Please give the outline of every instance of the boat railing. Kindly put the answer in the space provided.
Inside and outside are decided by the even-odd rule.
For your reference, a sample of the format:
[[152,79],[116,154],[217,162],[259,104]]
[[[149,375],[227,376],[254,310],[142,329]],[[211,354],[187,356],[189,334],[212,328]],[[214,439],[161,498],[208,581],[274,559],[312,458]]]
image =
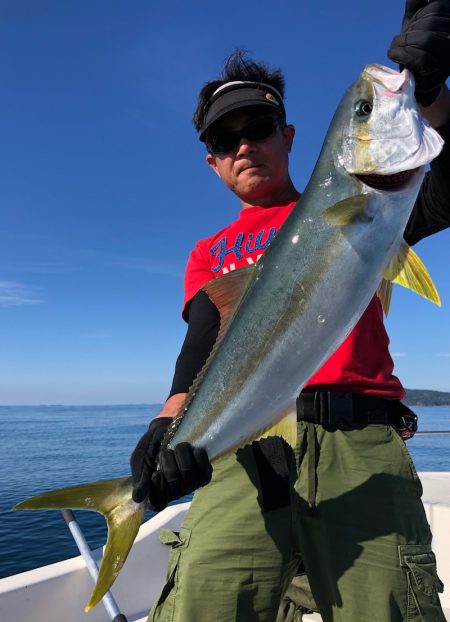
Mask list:
[[[90,575],[94,583],[97,581],[99,570],[90,548],[78,523],[71,509],[62,509],[61,511],[65,521],[68,526],[79,551],[85,562]],[[109,590],[102,599],[103,604],[111,621],[112,622],[127,622],[127,618],[121,612],[112,594]]]

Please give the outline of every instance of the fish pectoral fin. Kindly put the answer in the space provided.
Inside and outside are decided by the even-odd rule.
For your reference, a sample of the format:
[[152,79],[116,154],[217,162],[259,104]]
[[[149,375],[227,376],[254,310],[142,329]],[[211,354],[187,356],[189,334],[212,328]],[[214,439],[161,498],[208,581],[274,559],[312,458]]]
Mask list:
[[377,290],[377,294],[380,300],[385,316],[387,317],[389,312],[392,294],[392,281],[383,278]]
[[367,211],[367,205],[369,201],[369,194],[360,194],[342,200],[328,208],[320,216],[329,223],[334,225],[343,226],[359,221],[364,222],[370,222],[372,218]]
[[391,259],[384,272],[384,278],[411,290],[440,306],[441,302],[439,295],[431,277],[427,269],[419,257],[409,245],[403,242],[397,254]]
[[99,570],[98,577],[85,610],[90,610],[97,604],[109,589],[117,577],[127,557],[144,517],[145,507],[132,501],[132,486],[131,477],[99,481],[52,491],[29,498],[15,506],[13,510],[64,509],[82,509],[100,512],[105,517],[108,527],[108,535],[104,555]]

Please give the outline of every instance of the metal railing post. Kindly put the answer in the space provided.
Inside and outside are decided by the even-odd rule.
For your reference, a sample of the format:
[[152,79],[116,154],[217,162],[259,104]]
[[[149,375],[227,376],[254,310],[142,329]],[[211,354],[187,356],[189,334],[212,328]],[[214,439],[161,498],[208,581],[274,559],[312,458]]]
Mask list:
[[[92,553],[81,529],[76,520],[72,511],[68,509],[63,509],[61,511],[78,548],[86,564],[88,570],[94,582],[98,579],[98,566],[92,555]],[[126,618],[120,611],[110,591],[101,599],[112,622],[127,622]]]

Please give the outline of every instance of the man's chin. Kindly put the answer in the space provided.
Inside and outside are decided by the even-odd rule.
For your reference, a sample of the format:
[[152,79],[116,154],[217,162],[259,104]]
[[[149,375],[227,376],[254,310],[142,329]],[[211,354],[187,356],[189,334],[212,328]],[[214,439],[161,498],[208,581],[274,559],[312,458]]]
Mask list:
[[241,201],[251,204],[256,205],[263,205],[271,196],[271,192],[269,188],[253,188],[253,189],[245,191],[247,192],[236,193]]
[[272,188],[271,179],[266,176],[258,175],[256,169],[253,174],[249,174],[246,178],[242,177],[239,181],[238,188],[247,198],[258,197],[262,197],[266,194],[271,192]]

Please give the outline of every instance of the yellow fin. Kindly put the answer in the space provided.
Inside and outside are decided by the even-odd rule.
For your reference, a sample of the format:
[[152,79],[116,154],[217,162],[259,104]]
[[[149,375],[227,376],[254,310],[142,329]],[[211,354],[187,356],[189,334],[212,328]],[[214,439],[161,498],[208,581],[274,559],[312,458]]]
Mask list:
[[282,418],[282,419],[259,435],[259,438],[266,438],[272,436],[280,436],[294,449],[297,443],[297,411],[295,409]]
[[369,199],[369,194],[360,194],[345,199],[333,205],[324,211],[320,216],[329,223],[335,225],[343,226],[355,222],[359,220],[363,222],[370,222],[372,219],[367,212],[366,209]]
[[415,252],[404,241],[397,254],[391,259],[384,272],[384,278],[411,290],[440,306],[441,302],[439,295],[428,271],[423,263]]
[[277,422],[269,427],[259,431],[239,444],[235,449],[239,449],[248,445],[255,441],[272,436],[280,436],[293,448],[295,448],[297,441],[297,411],[294,409]]
[[[136,511],[126,508],[117,508],[112,512],[106,516],[108,527],[108,535],[103,557],[96,583],[85,608],[86,612],[90,611],[96,604],[98,604],[114,582],[122,568],[130,551],[144,517],[144,508]],[[135,504],[131,500],[131,504]]]
[[385,316],[387,317],[389,312],[392,294],[392,281],[383,278],[377,290],[377,294],[380,300]]
[[135,504],[131,497],[132,489],[131,477],[100,481],[52,491],[28,499],[16,505],[13,510],[58,509],[83,509],[97,511],[105,516],[108,527],[108,535],[106,545],[97,580],[85,609],[89,611],[99,602],[114,582],[124,564],[144,517],[144,504]]

